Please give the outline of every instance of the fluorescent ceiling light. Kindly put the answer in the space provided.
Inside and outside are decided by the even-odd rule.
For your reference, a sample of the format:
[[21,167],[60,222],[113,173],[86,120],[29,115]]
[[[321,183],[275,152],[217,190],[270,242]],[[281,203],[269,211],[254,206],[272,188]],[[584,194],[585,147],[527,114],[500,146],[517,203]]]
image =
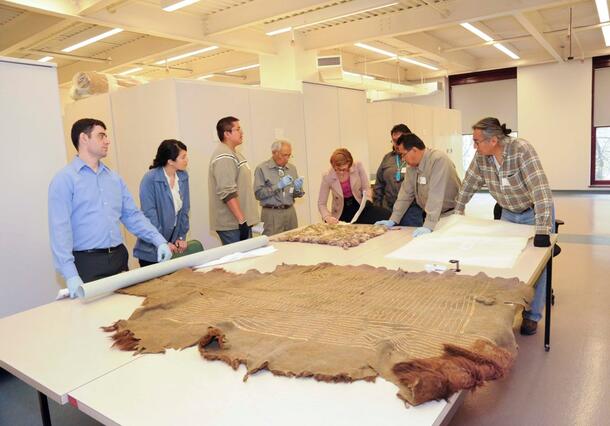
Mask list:
[[505,46],[499,43],[494,43],[493,46],[513,59],[520,59],[520,57],[509,49],[505,47]]
[[342,15],[328,18],[324,19],[318,21],[297,26],[293,27],[296,29],[300,29],[308,27],[313,26],[326,22],[344,18],[355,15],[372,11],[393,6],[400,4],[397,2],[390,3],[357,11]]
[[286,28],[282,28],[272,31],[266,33],[267,36],[273,36],[291,31],[292,29],[292,27],[284,27]]
[[343,71],[343,75],[347,75],[347,76],[365,79],[373,80],[375,79],[373,76],[365,75],[357,73],[347,71]]
[[144,68],[138,67],[136,67],[123,72],[117,74],[117,75],[122,76],[128,75],[142,70]]
[[610,16],[607,3],[607,0],[595,0],[596,5],[600,21],[601,22],[605,22],[609,20],[610,20]]
[[200,0],[181,0],[168,5],[163,7],[163,10],[168,12],[172,12],[195,3],[199,1]]
[[390,57],[395,58],[397,57],[397,55],[391,52],[381,49],[362,43],[355,43],[354,45],[356,46],[379,54]]
[[475,27],[469,23],[461,23],[460,25],[464,28],[468,30],[479,37],[485,41],[490,42],[494,39],[482,31]]
[[53,59],[53,57],[51,56],[46,56],[38,60],[40,62],[47,62]]
[[482,31],[472,25],[468,23],[461,23],[460,25],[466,29],[473,33],[482,39],[487,42],[491,42],[493,46],[508,56],[513,59],[520,59],[520,57],[502,44],[494,42],[494,39]]
[[205,75],[198,77],[197,76],[197,80],[201,80],[213,77],[215,75],[213,74],[207,74],[209,75]]
[[607,26],[602,27],[602,31],[604,36],[605,43],[607,47],[610,47],[610,26],[606,25]]
[[361,48],[383,55],[392,58],[397,58],[402,61],[405,62],[422,67],[432,70],[439,70],[439,68],[435,66],[413,59],[404,57],[398,57],[398,55],[394,53],[381,49],[362,43],[355,43],[354,45]]
[[231,69],[226,71],[226,73],[233,73],[246,70],[257,68],[261,65],[258,64],[251,64],[253,65],[249,65]]
[[[606,22],[610,20],[610,17],[608,7],[607,0],[596,0],[595,2],[599,17],[600,23]],[[606,46],[610,48],[610,28],[607,26],[603,26],[602,29],[603,34]]]
[[414,59],[403,57],[399,57],[399,60],[409,63],[432,70],[436,70],[435,71],[439,70],[439,68],[416,60]]
[[121,32],[124,30],[120,28],[115,28],[115,29],[105,32],[99,35],[78,43],[63,49],[62,48],[62,52],[71,52],[78,49],[96,42],[116,34]]
[[218,46],[210,46],[205,48],[190,52],[179,55],[162,60],[155,62],[155,65],[160,65],[171,62],[175,61],[188,57],[196,55],[218,49]]

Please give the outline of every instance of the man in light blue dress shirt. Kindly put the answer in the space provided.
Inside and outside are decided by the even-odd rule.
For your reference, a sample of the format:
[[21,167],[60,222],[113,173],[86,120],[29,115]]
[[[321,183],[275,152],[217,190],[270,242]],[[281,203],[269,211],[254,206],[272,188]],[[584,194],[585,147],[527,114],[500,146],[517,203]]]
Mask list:
[[170,260],[171,252],[164,238],[137,207],[122,178],[99,160],[107,156],[110,141],[106,133],[106,126],[101,120],[85,118],[77,121],[72,125],[71,138],[78,153],[74,160],[56,174],[49,185],[48,202],[48,214],[50,238],[55,267],[64,277],[72,299],[77,296],[77,290],[83,283],[113,275],[127,270],[128,253],[124,245],[120,227],[120,221],[133,234],[157,247],[159,261]]

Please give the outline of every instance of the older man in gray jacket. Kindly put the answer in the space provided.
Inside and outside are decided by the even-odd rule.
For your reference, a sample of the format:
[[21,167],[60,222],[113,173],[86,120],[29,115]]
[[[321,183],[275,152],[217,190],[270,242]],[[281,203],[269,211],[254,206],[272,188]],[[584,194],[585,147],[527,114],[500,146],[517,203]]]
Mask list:
[[303,186],[303,178],[298,176],[297,168],[288,161],[292,155],[291,144],[285,140],[278,140],[271,145],[272,157],[255,168],[254,179],[254,193],[262,208],[261,219],[264,224],[264,235],[269,236],[296,228],[298,225],[296,212],[294,208],[294,199],[304,195]]
[[460,181],[453,162],[444,152],[435,149],[427,148],[422,140],[414,134],[404,134],[397,140],[397,152],[401,154],[408,166],[406,176],[401,186],[389,220],[376,222],[389,227],[396,226],[414,199],[424,211],[425,218],[423,226],[416,228],[412,235],[415,237],[432,232],[441,216],[452,212],[455,206],[455,200],[460,188]]

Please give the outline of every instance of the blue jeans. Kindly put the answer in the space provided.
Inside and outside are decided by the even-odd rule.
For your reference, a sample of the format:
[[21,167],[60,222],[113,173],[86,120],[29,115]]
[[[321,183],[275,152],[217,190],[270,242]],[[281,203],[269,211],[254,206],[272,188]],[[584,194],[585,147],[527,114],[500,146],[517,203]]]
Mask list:
[[[535,285],[535,292],[534,297],[530,304],[530,311],[524,311],[523,317],[537,322],[541,320],[542,316],[542,312],[545,306],[546,300],[546,284],[547,270],[545,268]],[[521,213],[515,213],[503,208],[502,213],[501,220],[519,224],[535,225],[535,213],[533,207]],[[555,219],[553,209],[552,216],[553,230]]]
[[240,232],[238,228],[234,230],[216,231],[223,245],[225,245],[233,243],[240,241]]
[[402,226],[419,227],[423,226],[424,220],[424,212],[422,208],[414,201],[412,203],[403,216],[398,225]]

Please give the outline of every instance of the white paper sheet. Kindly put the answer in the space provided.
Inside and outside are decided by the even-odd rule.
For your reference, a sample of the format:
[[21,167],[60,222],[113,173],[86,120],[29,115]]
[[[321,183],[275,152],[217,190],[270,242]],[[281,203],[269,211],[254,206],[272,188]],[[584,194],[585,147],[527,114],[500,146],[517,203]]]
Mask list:
[[275,252],[278,250],[272,246],[267,246],[261,248],[252,250],[247,252],[237,252],[223,257],[219,259],[208,262],[194,267],[196,269],[206,268],[211,266],[215,266],[232,262],[243,259],[257,257],[267,255]]
[[269,245],[267,236],[260,236],[231,244],[211,249],[148,266],[128,271],[109,277],[83,284],[77,291],[78,297],[86,301],[90,299],[111,293],[116,290],[151,279],[177,271],[184,268],[189,268],[209,262],[237,252],[245,252]]
[[363,191],[362,196],[362,201],[359,208],[355,214],[350,222],[350,224],[351,224],[355,223],[358,219],[360,215],[366,206],[367,196],[365,191]]
[[513,224],[508,222],[487,220],[455,215],[441,219],[435,231],[412,240],[400,248],[387,255],[388,258],[441,262],[448,264],[450,259],[458,259],[462,265],[472,265],[495,268],[511,268],[527,244],[528,240],[535,232],[534,226]]

